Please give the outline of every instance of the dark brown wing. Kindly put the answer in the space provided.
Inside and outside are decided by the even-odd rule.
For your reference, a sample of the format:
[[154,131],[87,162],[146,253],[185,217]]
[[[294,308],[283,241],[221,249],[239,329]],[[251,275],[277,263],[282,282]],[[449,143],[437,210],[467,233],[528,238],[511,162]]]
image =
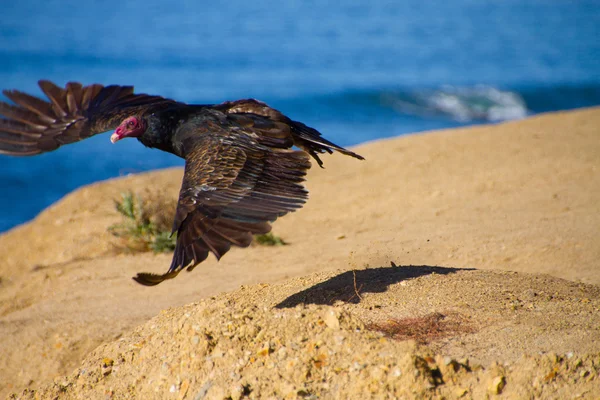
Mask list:
[[[222,130],[221,134],[204,134],[188,139],[185,171],[173,228],[177,235],[177,243],[172,263],[167,273],[160,275],[142,273],[133,278],[139,283],[150,286],[175,277],[185,267],[191,270],[212,252],[218,259],[229,250],[232,244],[241,247],[246,247],[252,242],[252,235],[269,232],[271,228],[269,223],[282,216],[301,207],[305,203],[308,194],[301,184],[311,164],[306,153],[285,148],[272,147],[261,143],[264,138],[254,130],[246,130],[252,137],[240,130]],[[282,134],[277,135],[274,128],[271,136],[286,136]],[[217,126],[211,126],[212,132],[217,132]]]
[[16,90],[6,90],[2,93],[16,104],[13,105],[0,101],[0,123],[0,153],[21,156],[33,155],[54,150],[60,146],[82,140],[95,134],[116,128],[123,119],[140,112],[149,107],[164,103],[170,103],[174,101],[162,97],[143,94],[133,94],[133,86],[103,86],[97,83],[87,86],[74,82],[69,82],[64,89],[47,80],[40,80],[39,85],[49,102]]
[[300,122],[292,120],[277,110],[260,101],[253,99],[245,99],[241,100],[226,102],[214,107],[232,115],[239,114],[244,115],[253,114],[267,118],[272,121],[285,124],[289,126],[295,145],[307,152],[313,157],[320,167],[324,166],[318,155],[326,152],[331,154],[334,151],[359,159],[363,160],[363,157],[355,153],[333,143],[322,137],[320,132]]

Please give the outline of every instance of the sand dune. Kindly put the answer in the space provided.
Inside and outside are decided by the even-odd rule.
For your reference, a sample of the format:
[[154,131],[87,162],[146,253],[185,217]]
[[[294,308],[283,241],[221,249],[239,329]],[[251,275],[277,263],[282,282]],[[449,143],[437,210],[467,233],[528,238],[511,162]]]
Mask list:
[[[171,255],[115,255],[106,228],[119,220],[112,203],[123,191],[162,188],[176,196],[183,172],[174,169],[127,177],[91,185],[70,194],[31,221],[0,236],[0,394],[21,393],[26,397],[99,398],[112,393],[114,398],[164,398],[283,397],[358,398],[394,396],[475,397],[498,392],[512,398],[527,396],[560,398],[562,394],[592,399],[599,379],[600,319],[600,108],[538,116],[518,122],[415,135],[365,144],[356,148],[366,162],[335,156],[325,158],[326,169],[313,168],[306,183],[311,193],[307,207],[274,223],[274,231],[288,242],[289,246],[234,249],[219,262],[211,258],[193,271],[154,288],[141,287],[129,278],[142,271],[165,272]],[[403,321],[440,335],[407,332],[413,340],[387,338],[374,327],[397,326]]]

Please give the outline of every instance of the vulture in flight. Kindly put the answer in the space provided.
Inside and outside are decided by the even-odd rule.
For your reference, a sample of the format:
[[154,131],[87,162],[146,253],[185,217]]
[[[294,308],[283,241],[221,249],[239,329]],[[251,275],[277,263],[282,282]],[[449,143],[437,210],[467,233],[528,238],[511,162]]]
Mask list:
[[172,264],[164,275],[140,273],[133,279],[143,285],[152,286],[173,278],[185,267],[189,271],[208,257],[210,251],[219,260],[232,246],[249,247],[253,235],[268,233],[277,218],[302,207],[309,195],[302,184],[310,165],[309,155],[322,167],[319,154],[336,151],[363,160],[361,156],[336,145],[322,137],[318,131],[286,116],[262,102],[252,99],[237,100],[215,105],[192,105],[157,96],[135,93],[132,86],[68,83],[64,89],[47,80],[40,80],[39,85],[49,102],[16,90],[6,90],[2,93],[15,104],[0,103],[0,153],[17,156],[29,156],[55,150],[60,147],[114,129],[110,139],[113,144],[124,138],[135,137],[145,146],[162,150],[185,159],[185,169],[174,220],[172,232],[178,234]]

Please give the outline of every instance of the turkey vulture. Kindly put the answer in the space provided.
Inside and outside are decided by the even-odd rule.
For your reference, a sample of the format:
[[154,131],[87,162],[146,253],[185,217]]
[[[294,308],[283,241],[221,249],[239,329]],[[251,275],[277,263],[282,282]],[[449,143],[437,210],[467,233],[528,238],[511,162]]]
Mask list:
[[[173,278],[185,267],[189,272],[212,252],[218,260],[234,245],[245,248],[251,243],[253,234],[268,233],[271,228],[269,223],[286,214],[302,207],[308,195],[302,184],[310,166],[309,155],[322,167],[319,154],[336,151],[363,160],[361,156],[324,139],[318,131],[291,119],[262,102],[252,99],[237,100],[215,105],[191,105],[158,96],[134,93],[133,86],[68,83],[64,89],[47,80],[40,80],[39,85],[49,102],[16,90],[4,90],[4,95],[16,104],[0,103],[0,149],[0,153],[18,156],[30,156],[54,150],[63,145],[79,141],[96,134],[115,129],[110,139],[114,143],[124,138],[135,137],[145,146],[162,150],[185,159],[185,169],[172,231],[178,235],[172,263],[165,274],[140,273],[133,279],[143,285],[152,286]],[[293,150],[293,145],[304,151]]]

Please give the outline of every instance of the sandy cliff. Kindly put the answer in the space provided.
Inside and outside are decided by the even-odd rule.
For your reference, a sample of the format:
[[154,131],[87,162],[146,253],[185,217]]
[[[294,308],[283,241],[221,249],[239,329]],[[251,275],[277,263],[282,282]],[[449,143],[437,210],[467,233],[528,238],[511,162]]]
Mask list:
[[112,203],[124,190],[164,189],[176,197],[183,172],[176,169],[137,175],[91,185],[70,194],[31,221],[0,236],[0,393],[46,398],[131,398],[271,398],[323,398],[417,396],[476,397],[499,393],[510,398],[566,396],[594,397],[600,377],[600,108],[538,116],[523,121],[415,135],[360,145],[356,149],[367,161],[335,156],[325,158],[326,169],[312,169],[306,184],[311,193],[307,207],[276,222],[273,230],[291,245],[233,250],[219,262],[211,258],[193,271],[154,288],[141,287],[129,278],[142,271],[161,273],[169,266],[170,255],[115,255],[106,228],[119,220]]

